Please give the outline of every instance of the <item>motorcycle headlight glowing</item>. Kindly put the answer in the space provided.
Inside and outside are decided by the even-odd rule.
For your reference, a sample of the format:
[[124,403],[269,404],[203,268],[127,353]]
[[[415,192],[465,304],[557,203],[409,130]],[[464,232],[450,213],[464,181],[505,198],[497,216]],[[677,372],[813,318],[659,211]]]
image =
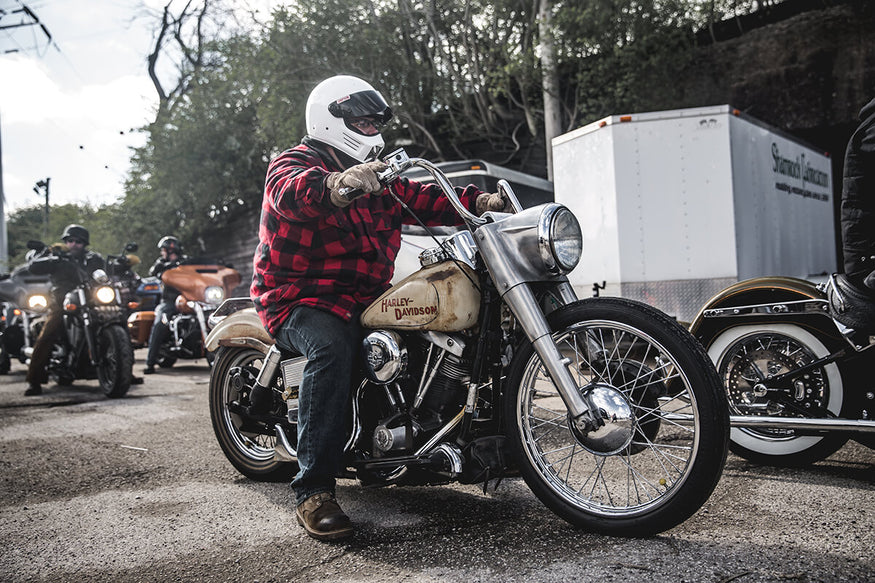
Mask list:
[[583,246],[582,232],[579,223],[573,213],[566,207],[559,205],[550,205],[540,217],[538,228],[539,251],[545,266],[550,273],[557,274],[566,274],[573,270],[582,256]]
[[210,286],[205,289],[204,294],[204,301],[208,303],[213,305],[217,305],[221,304],[224,300],[224,291],[222,287],[216,286]]
[[35,294],[28,297],[27,301],[28,305],[28,308],[34,311],[41,312],[46,310],[48,306],[48,300],[47,296],[40,294]]
[[115,291],[112,287],[108,286],[101,286],[95,290],[94,294],[96,299],[99,303],[106,304],[113,303],[115,300]]

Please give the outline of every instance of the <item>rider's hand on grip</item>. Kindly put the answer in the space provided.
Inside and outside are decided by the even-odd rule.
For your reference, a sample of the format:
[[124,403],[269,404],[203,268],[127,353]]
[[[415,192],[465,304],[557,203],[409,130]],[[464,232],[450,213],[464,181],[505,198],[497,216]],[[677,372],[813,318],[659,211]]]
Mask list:
[[510,200],[500,193],[481,193],[476,200],[476,211],[477,215],[481,215],[485,212],[489,211],[504,212],[510,212],[511,207]]
[[366,194],[377,193],[381,192],[385,187],[378,178],[377,173],[384,171],[389,167],[384,163],[379,161],[375,161],[354,166],[342,172],[330,173],[326,179],[326,185],[329,190],[331,202],[337,207],[344,208],[357,198]]

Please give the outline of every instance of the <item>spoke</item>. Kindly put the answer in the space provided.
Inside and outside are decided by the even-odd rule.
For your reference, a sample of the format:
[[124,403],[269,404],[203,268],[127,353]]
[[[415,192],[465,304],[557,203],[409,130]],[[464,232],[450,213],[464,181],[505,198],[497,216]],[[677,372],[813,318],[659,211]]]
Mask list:
[[565,474],[564,480],[566,484],[569,483],[569,479],[573,462],[574,457],[577,450],[577,445],[576,441],[572,443],[572,448],[571,452],[567,458],[568,460],[568,465]]
[[[656,461],[660,464],[666,474],[669,474],[668,467],[667,469],[660,459],[664,459],[666,463],[670,464],[678,475],[683,475],[683,469],[677,467],[667,453],[660,450],[658,446],[645,436],[644,435],[646,442],[649,446],[648,450],[655,454]],[[685,462],[689,461],[687,458]]]
[[[616,456],[627,469],[627,473],[631,473],[635,479],[633,481],[636,485],[636,492],[638,491],[638,487],[639,482],[643,486],[648,486],[655,491],[659,493],[659,488],[653,484],[651,484],[649,480],[635,468],[630,459],[628,459],[623,456]],[[636,498],[640,503],[640,495]],[[644,494],[648,494],[645,487]],[[654,499],[648,495],[648,499]]]
[[[543,439],[548,437],[556,431],[556,430],[565,428],[565,426],[561,424],[550,424],[546,422],[536,426],[531,427],[532,432],[535,443],[539,442]],[[534,437],[535,430],[546,425],[550,425],[550,429],[542,433],[538,436]]]

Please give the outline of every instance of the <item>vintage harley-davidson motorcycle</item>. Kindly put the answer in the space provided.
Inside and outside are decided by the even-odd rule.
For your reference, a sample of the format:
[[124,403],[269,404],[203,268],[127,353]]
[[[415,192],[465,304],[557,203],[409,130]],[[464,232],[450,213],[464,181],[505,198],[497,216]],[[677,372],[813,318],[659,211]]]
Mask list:
[[875,353],[873,337],[848,329],[832,317],[827,293],[829,285],[835,285],[834,277],[820,286],[808,281],[789,277],[761,277],[740,282],[727,288],[708,301],[692,322],[690,330],[705,347],[715,364],[729,400],[731,427],[731,451],[755,463],[796,466],[809,464],[830,456],[852,438],[875,448],[875,378],[872,374],[871,359]]
[[[206,358],[211,363],[213,357],[204,350],[206,336],[209,332],[209,317],[241,281],[239,272],[221,262],[211,258],[196,257],[162,273],[161,282],[180,291],[175,303],[176,313],[164,317],[170,333],[161,345],[157,361],[158,367],[171,368],[179,358],[188,359]],[[142,310],[131,314],[128,318],[128,327],[134,346],[147,346],[156,312],[149,310]]]
[[[463,207],[445,176],[431,163],[398,150],[385,159],[390,168],[380,177],[386,184],[412,165],[428,169],[468,226],[421,255],[422,268],[396,284],[363,312],[363,369],[353,390],[345,450],[346,473],[368,487],[395,484],[483,483],[520,474],[537,497],[563,519],[590,530],[616,535],[643,536],[669,529],[691,516],[708,498],[719,479],[727,455],[728,423],[725,395],[705,351],[679,323],[649,306],[618,298],[592,298],[578,301],[566,277],[582,255],[582,235],[578,221],[566,207],[554,203],[523,209],[506,181],[498,186],[511,200],[516,213],[489,212],[478,218]],[[222,450],[236,469],[254,480],[289,480],[296,472],[298,391],[306,361],[301,355],[281,351],[263,328],[249,298],[229,300],[213,315],[215,326],[207,340],[207,349],[216,351],[209,396],[212,424]],[[249,415],[249,395],[256,384],[273,389],[273,406],[269,415]]]

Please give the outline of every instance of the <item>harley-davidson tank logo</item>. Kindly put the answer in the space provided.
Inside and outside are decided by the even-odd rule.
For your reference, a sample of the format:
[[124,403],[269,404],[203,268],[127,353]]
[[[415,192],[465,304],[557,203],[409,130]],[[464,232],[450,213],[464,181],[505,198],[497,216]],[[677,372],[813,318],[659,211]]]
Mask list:
[[400,320],[409,316],[420,316],[437,315],[437,305],[419,306],[414,306],[412,298],[394,297],[385,299],[381,302],[381,309],[383,313],[394,313],[395,319]]

